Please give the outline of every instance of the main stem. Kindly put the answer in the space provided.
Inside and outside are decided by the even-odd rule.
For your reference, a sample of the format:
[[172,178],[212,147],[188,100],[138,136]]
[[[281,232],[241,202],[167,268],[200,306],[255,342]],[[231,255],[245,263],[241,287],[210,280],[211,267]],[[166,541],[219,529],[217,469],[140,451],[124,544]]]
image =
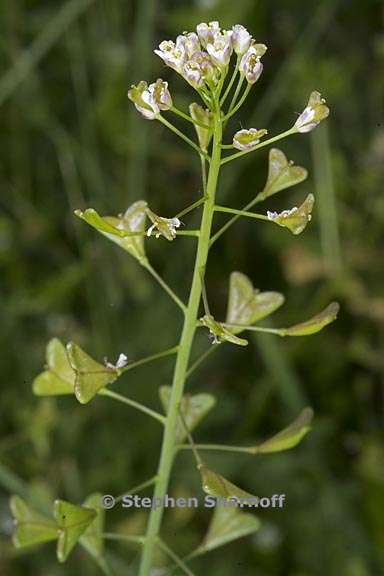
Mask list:
[[[181,337],[174,372],[171,396],[164,431],[160,459],[157,474],[158,478],[154,492],[154,497],[159,498],[163,501],[168,489],[170,474],[177,449],[175,434],[179,411],[186,379],[190,355],[193,342],[202,290],[201,283],[201,276],[205,269],[208,256],[213,214],[214,216],[215,197],[221,160],[222,125],[219,112],[215,112],[212,156],[207,183],[206,196],[202,218],[192,283]],[[164,509],[160,507],[151,511],[142,555],[139,576],[149,576],[152,565],[154,551],[161,524]]]

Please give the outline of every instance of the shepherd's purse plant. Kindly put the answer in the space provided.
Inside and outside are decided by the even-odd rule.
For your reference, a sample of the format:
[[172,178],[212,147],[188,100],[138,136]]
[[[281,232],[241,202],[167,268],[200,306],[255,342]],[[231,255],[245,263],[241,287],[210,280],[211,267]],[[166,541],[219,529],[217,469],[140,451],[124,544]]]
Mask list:
[[[154,486],[153,496],[161,503],[167,494],[173,465],[179,450],[190,450],[201,477],[202,490],[209,495],[226,499],[249,497],[249,494],[207,466],[200,453],[206,450],[230,451],[252,455],[290,449],[299,443],[310,427],[313,414],[307,407],[283,430],[264,442],[250,446],[195,444],[191,432],[214,406],[215,398],[206,391],[193,395],[185,394],[186,380],[208,355],[224,345],[240,346],[242,355],[248,342],[242,333],[248,331],[266,332],[282,337],[296,337],[314,334],[336,319],[339,304],[333,302],[313,317],[288,327],[279,328],[256,324],[283,305],[284,296],[278,292],[257,290],[243,272],[233,271],[229,279],[226,319],[215,318],[209,308],[209,288],[204,285],[210,249],[240,216],[287,228],[275,232],[300,234],[310,221],[315,199],[311,193],[297,206],[285,206],[280,212],[264,210],[256,213],[253,208],[279,192],[305,180],[308,171],[288,160],[280,149],[270,147],[268,174],[264,188],[246,205],[234,208],[221,205],[218,184],[220,173],[232,162],[289,136],[311,132],[330,112],[319,92],[313,91],[303,111],[286,131],[268,138],[268,129],[253,127],[239,130],[227,140],[224,136],[228,121],[237,113],[262,75],[266,45],[256,42],[242,25],[234,25],[230,31],[222,30],[218,22],[200,23],[194,32],[180,34],[175,41],[162,41],[155,53],[191,86],[199,100],[190,104],[188,112],[180,110],[174,104],[167,82],[161,79],[151,84],[141,81],[129,90],[128,96],[144,119],[160,122],[191,147],[201,163],[202,195],[190,206],[170,217],[159,215],[157,206],[149,206],[145,200],[137,201],[117,216],[101,216],[92,208],[76,211],[76,215],[118,246],[151,274],[178,307],[184,321],[179,341],[170,349],[152,352],[148,357],[131,361],[122,352],[115,363],[97,361],[73,342],[66,344],[55,338],[47,344],[45,370],[34,379],[33,390],[37,396],[73,395],[81,404],[87,404],[96,396],[108,397],[122,402],[156,420],[162,428],[162,446],[155,477],[140,482],[129,494]],[[104,552],[104,540],[119,537],[104,531],[104,513],[100,494],[91,494],[81,506],[61,500],[55,502],[52,519],[42,516],[17,495],[12,497],[11,506],[15,519],[14,544],[21,547],[52,540],[57,541],[57,558],[63,563],[78,541],[93,557],[105,575],[114,574]],[[145,534],[124,537],[142,548],[138,576],[150,576],[156,566],[155,553],[160,549],[169,559],[170,566],[160,573],[170,573],[175,566],[183,573],[193,575],[191,564],[194,558],[230,541],[253,533],[260,526],[257,517],[236,507],[216,507],[208,531],[199,547],[183,559],[160,537],[164,508],[160,506],[150,511]],[[145,244],[160,238],[173,243],[181,235],[190,237],[197,245],[192,280],[187,300],[181,299],[156,271],[147,258]],[[160,387],[159,392],[163,413],[114,391],[111,385],[129,370],[166,356],[173,356],[175,360],[172,385]],[[190,361],[196,330],[207,330],[207,349],[196,361]],[[168,119],[174,114],[195,128],[195,140],[182,132]],[[198,208],[202,211],[199,229],[190,229],[186,226],[189,213]],[[216,212],[228,214],[229,219],[222,227],[213,231]]]

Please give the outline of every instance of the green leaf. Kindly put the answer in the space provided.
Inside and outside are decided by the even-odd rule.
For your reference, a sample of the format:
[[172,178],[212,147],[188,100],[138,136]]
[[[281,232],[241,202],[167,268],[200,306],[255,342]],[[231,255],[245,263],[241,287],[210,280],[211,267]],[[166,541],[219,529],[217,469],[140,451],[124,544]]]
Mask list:
[[269,165],[267,181],[263,190],[259,195],[259,199],[262,200],[282,190],[297,184],[305,180],[308,175],[308,171],[304,168],[300,166],[295,166],[292,161],[288,161],[284,153],[280,150],[276,148],[271,148],[269,155]]
[[312,212],[315,200],[313,194],[309,194],[304,201],[299,207],[295,207],[291,209],[280,212],[281,213],[268,211],[267,214],[269,220],[283,227],[287,228],[295,235],[301,234],[312,218]]
[[208,495],[226,499],[237,498],[253,499],[257,500],[257,497],[246,492],[229,481],[219,474],[211,470],[204,465],[200,465],[199,468],[202,480],[202,488]]
[[[270,315],[282,305],[285,299],[283,295],[277,292],[261,292],[253,287],[251,280],[244,274],[237,272],[232,272],[230,278],[226,323],[233,324],[250,325]],[[238,333],[242,329],[232,329],[231,332]]]
[[[145,253],[144,240],[147,202],[143,201],[137,201],[128,208],[124,215],[116,217],[108,216],[102,217],[93,209],[88,209],[83,212],[79,210],[75,211],[76,216],[84,220],[89,224],[129,253],[133,256],[143,265],[147,264],[147,259]],[[135,233],[139,235],[129,235]]]
[[57,546],[57,557],[60,562],[65,562],[71,551],[78,541],[81,536],[90,525],[97,515],[97,512],[93,509],[74,505],[68,502],[61,500],[56,500],[54,504],[54,515],[59,527],[59,536]]
[[101,504],[102,495],[99,493],[93,493],[85,500],[83,505],[96,511],[96,516],[80,538],[80,542],[89,553],[96,559],[100,559],[104,552],[104,541],[103,537],[105,517],[105,511]]
[[309,407],[305,407],[296,419],[287,427],[277,434],[252,449],[254,453],[272,453],[290,449],[296,446],[309,431],[311,428],[311,424],[313,417],[313,410]]
[[[182,399],[180,408],[182,413],[188,430],[192,431],[202,420],[213,407],[216,403],[216,399],[210,394],[203,393],[194,395],[185,394]],[[171,394],[171,386],[162,386],[159,390],[159,394],[165,413],[167,413]],[[187,436],[187,432],[181,418],[179,416],[176,429],[176,442],[181,443]]]
[[209,329],[213,344],[221,343],[227,341],[233,344],[243,346],[247,346],[248,342],[246,339],[240,338],[236,336],[230,331],[226,328],[224,324],[219,322],[214,319],[212,315],[207,314],[203,317],[199,319],[202,325]]
[[279,329],[279,334],[282,336],[304,336],[316,333],[332,322],[336,320],[340,305],[336,302],[332,302],[321,312],[305,322],[300,323],[288,328]]
[[24,500],[18,496],[12,496],[10,500],[10,506],[12,514],[14,518],[15,526],[15,530],[13,536],[13,544],[18,548],[30,546],[41,543],[56,540],[59,534],[57,525],[54,521],[43,516],[32,510]]
[[85,352],[78,346],[72,342],[67,345],[68,358],[75,373],[75,380],[74,389],[77,400],[83,404],[88,402],[103,388],[108,384],[114,382],[121,373],[119,369],[112,367],[106,366],[96,361]]
[[62,342],[58,339],[54,338],[47,344],[46,353],[47,369],[36,377],[33,382],[33,393],[39,396],[46,396],[68,394],[73,394],[74,390],[75,374],[68,360],[66,349]]
[[227,507],[218,505],[215,509],[206,535],[203,542],[198,548],[193,555],[203,554],[216,548],[224,545],[235,540],[249,535],[257,531],[260,526],[260,522],[257,517],[252,514],[239,511],[236,507]]

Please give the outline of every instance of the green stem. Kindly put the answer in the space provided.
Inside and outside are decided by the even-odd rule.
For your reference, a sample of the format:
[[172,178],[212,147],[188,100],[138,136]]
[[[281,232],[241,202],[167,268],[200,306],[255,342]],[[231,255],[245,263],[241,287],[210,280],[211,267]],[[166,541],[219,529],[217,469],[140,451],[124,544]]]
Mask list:
[[120,370],[122,373],[128,371],[132,369],[161,358],[174,354],[178,351],[178,345],[166,350],[146,357],[134,362],[130,363]]
[[[181,211],[177,214],[176,214],[175,218],[180,218],[187,214],[204,203],[206,199],[205,196],[201,198],[200,199]],[[177,233],[180,234],[179,230]]]
[[[221,451],[242,453],[253,454],[253,449],[249,447],[234,446],[215,444],[195,444],[194,447],[198,450],[217,451]],[[192,446],[189,444],[181,444],[178,449],[185,450],[192,450]]]
[[262,220],[269,221],[268,217],[264,215],[250,212],[247,211],[234,209],[222,206],[216,205],[215,207],[215,211],[226,213],[235,214],[239,216],[249,217],[252,218]]
[[224,323],[225,328],[226,327],[251,331],[257,332],[261,332],[283,336],[284,335],[284,331],[285,329],[272,328],[255,326],[249,326],[236,324],[232,324]]
[[158,537],[157,542],[158,546],[164,551],[183,572],[189,576],[194,576],[193,572],[192,572],[182,559],[170,548],[165,544],[166,543],[159,538]]
[[259,144],[253,147],[248,150],[241,151],[232,155],[226,157],[221,161],[222,165],[226,163],[241,157],[263,147],[267,146],[273,143],[297,132],[295,128],[291,128],[286,131]]
[[162,116],[158,114],[157,119],[158,120],[187,143],[200,155],[202,155],[207,161],[211,161],[209,155],[206,153],[194,142],[182,132],[169,122]]
[[138,536],[129,535],[114,533],[103,533],[101,534],[102,538],[109,540],[117,540],[129,542],[142,545],[144,543],[145,539],[144,537]]
[[145,263],[145,267],[164,290],[184,313],[186,312],[186,307],[184,303],[180,299],[173,291],[163,279],[154,269],[149,263]]
[[207,182],[206,165],[205,159],[201,154],[200,158],[201,164],[201,168],[202,180],[204,196],[206,195]]
[[130,406],[138,410],[155,419],[159,422],[164,425],[166,420],[165,417],[149,408],[131,399],[114,392],[106,388],[104,388],[97,393],[100,395],[106,396],[121,402]]
[[127,491],[123,494],[119,496],[115,499],[115,503],[121,502],[123,498],[126,494],[130,495],[137,494],[137,493],[154,484],[157,480],[157,476],[155,476],[135,486]]
[[229,83],[228,84],[224,94],[221,99],[220,101],[220,105],[222,108],[230,92],[236,77],[241,59],[241,58],[240,54],[237,58],[237,61],[231,78]]
[[197,237],[200,235],[200,231],[198,230],[184,230],[180,231],[177,231],[177,236],[193,237]]
[[217,346],[212,346],[203,352],[190,367],[187,372],[187,378],[189,378],[192,374],[204,361],[213,351],[217,349],[219,345],[215,345]]
[[235,105],[244,81],[244,75],[241,74],[234,94],[227,112],[227,115],[230,114],[234,106]]
[[[163,500],[167,492],[171,470],[177,450],[175,435],[179,412],[179,407],[182,399],[190,355],[193,342],[201,297],[201,271],[205,269],[209,251],[209,244],[214,212],[216,189],[220,169],[221,155],[222,127],[220,119],[220,112],[215,112],[214,117],[213,149],[207,185],[206,198],[204,206],[191,289],[175,367],[170,402],[163,437],[160,460],[157,473],[158,479],[154,493],[154,497]],[[149,576],[153,562],[154,551],[161,524],[163,513],[162,507],[151,511],[146,534],[146,539],[141,560],[139,576]]]
[[[212,246],[230,226],[231,226],[242,216],[238,214],[232,218],[227,221],[212,237],[210,242],[210,246]],[[254,198],[247,204],[243,207],[242,211],[246,211],[250,210],[253,206],[262,201],[263,197],[259,194]]]
[[244,91],[242,96],[238,102],[234,107],[222,120],[225,123],[238,111],[245,101],[252,87],[252,84],[248,84]]
[[211,127],[195,120],[192,117],[173,106],[170,110],[171,111],[177,115],[191,123],[200,127],[206,129],[210,130]]

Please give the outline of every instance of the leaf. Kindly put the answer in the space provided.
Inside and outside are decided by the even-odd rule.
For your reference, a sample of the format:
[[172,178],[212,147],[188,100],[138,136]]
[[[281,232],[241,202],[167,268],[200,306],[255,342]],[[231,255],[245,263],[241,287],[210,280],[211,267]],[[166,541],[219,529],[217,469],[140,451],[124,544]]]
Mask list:
[[[235,271],[231,273],[229,287],[229,293],[227,310],[226,323],[233,324],[250,325],[265,317],[270,315],[284,303],[285,299],[283,295],[277,292],[261,292],[253,287],[251,280],[244,274]],[[231,329],[231,332],[238,333],[242,329]]]
[[295,235],[301,234],[312,218],[312,212],[315,200],[313,194],[309,194],[304,201],[299,207],[295,207],[291,209],[280,212],[281,213],[268,211],[267,214],[269,220],[283,227],[287,228]]
[[300,323],[288,328],[279,329],[279,334],[282,336],[301,336],[310,335],[318,332],[332,322],[336,320],[340,305],[336,302],[332,302],[321,312],[305,322]]
[[199,319],[202,325],[208,328],[212,337],[212,343],[215,344],[221,343],[227,341],[233,344],[243,346],[247,346],[248,342],[246,339],[240,338],[236,336],[230,331],[226,328],[224,324],[217,321],[209,314],[207,314],[203,317]]
[[194,555],[202,554],[235,540],[249,535],[257,531],[260,526],[260,521],[253,514],[241,512],[236,507],[227,507],[218,505],[215,508],[209,528],[204,540],[194,553]]
[[[144,201],[137,201],[128,208],[124,215],[116,217],[108,216],[102,217],[92,208],[84,211],[78,210],[75,211],[76,216],[84,220],[90,225],[135,257],[142,265],[146,265],[147,261],[144,244],[146,213],[147,203]],[[130,236],[131,233],[143,234]]]
[[14,518],[15,526],[15,530],[13,536],[13,544],[18,548],[30,546],[41,543],[56,540],[59,534],[57,525],[54,521],[43,516],[32,510],[24,500],[18,496],[12,496],[10,500],[10,506],[12,514]]
[[208,468],[204,465],[200,465],[199,468],[202,480],[202,488],[207,494],[216,497],[229,499],[234,498],[253,499],[258,500],[256,496],[251,495],[224,478],[224,477]]
[[305,180],[308,175],[308,171],[304,168],[300,166],[295,166],[292,161],[288,161],[284,153],[280,150],[276,148],[271,148],[269,155],[269,165],[267,181],[263,190],[259,195],[259,199],[262,200],[282,190],[297,184]]
[[77,399],[80,403],[84,404],[88,402],[103,388],[108,384],[114,382],[121,373],[119,369],[111,366],[106,366],[96,361],[85,352],[78,346],[72,342],[67,345],[68,358],[75,373],[75,378],[74,391]]
[[[203,393],[194,395],[185,394],[182,399],[180,408],[182,413],[188,430],[192,431],[202,420],[214,406],[216,403],[216,399],[210,394]],[[165,413],[167,413],[171,394],[171,386],[162,386],[159,390],[160,399],[164,409]],[[176,428],[176,442],[179,443],[183,442],[187,436],[187,432],[181,418],[179,416]]]
[[56,500],[54,504],[54,515],[59,527],[59,536],[57,546],[57,557],[60,562],[65,562],[71,551],[78,541],[80,537],[90,525],[97,515],[97,512],[93,509],[74,505],[68,502],[61,500]]
[[46,358],[48,370],[46,370],[37,376],[33,382],[33,393],[39,396],[46,396],[68,394],[73,394],[74,390],[75,374],[68,360],[66,349],[62,342],[59,339],[55,338],[49,341],[46,350]]
[[102,535],[104,531],[105,511],[101,504],[102,495],[99,493],[92,493],[84,502],[84,506],[95,510],[97,514],[96,516],[80,538],[80,542],[84,547],[94,558],[99,559],[102,557],[104,550],[104,540]]
[[311,428],[311,424],[313,417],[313,410],[309,407],[305,407],[296,419],[287,427],[277,434],[252,449],[253,453],[271,453],[290,449],[296,446],[309,431]]

